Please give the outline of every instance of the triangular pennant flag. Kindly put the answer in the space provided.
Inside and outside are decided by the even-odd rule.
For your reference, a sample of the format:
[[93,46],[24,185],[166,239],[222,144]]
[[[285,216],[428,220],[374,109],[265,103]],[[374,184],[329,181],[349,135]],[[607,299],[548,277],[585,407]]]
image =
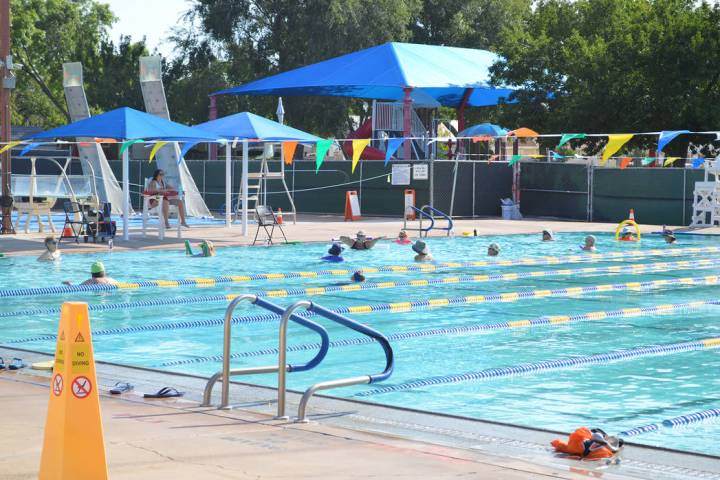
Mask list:
[[184,143],[179,156],[178,157],[177,161],[177,165],[180,165],[181,163],[188,151],[201,142],[199,141],[191,141]]
[[131,146],[134,144],[138,143],[142,143],[145,141],[142,139],[133,139],[135,140],[130,140],[123,142],[119,150],[119,156],[122,156],[125,151]]
[[95,143],[117,143],[117,140],[113,138],[94,138]]
[[154,144],[154,145],[150,152],[149,159],[151,163],[158,151],[158,150],[170,142],[166,141],[159,141]]
[[316,174],[319,170],[320,166],[321,166],[328,151],[333,142],[332,140],[321,140],[316,143]]
[[641,165],[646,166],[655,162],[656,158],[657,157],[644,157],[641,161]]
[[612,134],[608,136],[608,142],[603,152],[602,156],[601,165],[605,164],[610,157],[614,154],[627,142],[633,137],[633,134]]
[[361,155],[363,151],[371,141],[368,139],[356,139],[352,141],[352,152],[353,150],[352,158],[351,173],[354,173],[356,167],[359,161]]
[[511,166],[518,162],[522,157],[521,155],[513,155],[509,161],[507,166]]
[[691,133],[687,130],[679,130],[677,131],[661,131],[658,141],[657,151],[661,152],[667,144],[679,135]]
[[630,157],[623,157],[620,162],[619,167],[621,170],[626,168],[632,161],[632,158]]
[[391,138],[388,142],[385,159],[384,166],[386,167],[393,155],[399,148],[402,144],[404,140],[403,138]]
[[704,164],[705,160],[705,158],[703,157],[697,157],[699,158],[695,158],[692,163],[692,168],[697,168]]
[[294,155],[299,141],[284,141],[282,144],[284,159],[284,163],[287,165],[291,165],[293,162]]
[[528,158],[540,159],[545,158],[545,155],[539,154],[531,154],[526,156],[530,157]]
[[0,148],[0,153],[2,153],[24,142],[21,141],[12,141],[8,143]]
[[574,139],[582,139],[586,138],[586,134],[582,133],[578,133],[580,134],[563,134],[557,146],[559,147],[570,141]]
[[23,156],[35,148],[41,145],[41,143],[31,143],[23,148],[19,154],[19,156]]
[[680,159],[680,157],[668,157],[664,162],[663,166],[668,166],[672,164],[676,161]]

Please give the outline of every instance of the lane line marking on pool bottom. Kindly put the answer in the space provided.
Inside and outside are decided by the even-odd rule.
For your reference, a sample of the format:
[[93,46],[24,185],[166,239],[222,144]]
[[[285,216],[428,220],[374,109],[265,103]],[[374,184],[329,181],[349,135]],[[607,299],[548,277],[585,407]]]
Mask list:
[[[708,300],[674,304],[663,304],[651,306],[631,308],[625,308],[609,311],[596,311],[580,314],[543,316],[532,319],[511,321],[486,324],[476,324],[453,327],[437,328],[389,334],[385,336],[391,341],[400,341],[435,336],[441,336],[483,332],[487,333],[522,328],[542,326],[557,326],[576,322],[644,316],[655,314],[661,314],[713,305],[720,305],[720,300]],[[210,362],[222,362],[223,355],[212,355],[165,362],[156,366],[161,367],[172,367],[191,364]],[[376,340],[366,337],[354,337],[330,342],[329,347],[334,348],[372,344]],[[267,355],[278,355],[278,348],[268,348],[261,350],[234,353],[230,355],[230,359],[248,358]],[[290,352],[308,351],[320,349],[320,343],[289,345],[286,349]]]
[[[353,269],[340,269],[242,275],[226,275],[209,278],[190,278],[170,280],[160,279],[131,282],[123,282],[116,285],[105,284],[85,285],[70,285],[0,290],[0,298],[26,296],[40,296],[71,293],[124,290],[132,290],[148,288],[174,288],[189,287],[206,288],[229,283],[246,283],[256,281],[289,279],[312,278],[327,276],[349,276],[360,268]],[[450,268],[527,266],[554,265],[568,263],[595,263],[605,261],[623,261],[658,256],[686,256],[698,254],[720,253],[720,247],[689,247],[691,248],[673,249],[631,250],[623,252],[591,253],[558,257],[550,256],[530,257],[513,260],[499,260],[464,262],[451,262],[416,264],[397,266],[366,267],[361,269],[364,273],[434,272]]]
[[720,417],[720,409],[716,408],[710,408],[710,409],[683,415],[664,420],[658,423],[645,425],[629,429],[619,433],[618,436],[631,437],[646,433],[657,431],[662,427],[671,428],[702,422],[709,419]]
[[[464,283],[481,283],[497,281],[515,281],[519,279],[558,276],[564,275],[568,276],[584,274],[600,274],[607,273],[633,275],[659,271],[712,268],[718,265],[718,261],[713,258],[694,261],[660,262],[649,264],[634,264],[622,266],[593,267],[501,274],[472,275],[452,276],[420,280],[340,285],[321,287],[269,290],[263,290],[252,293],[259,297],[276,298],[294,296],[317,296],[341,292],[345,293],[354,291],[399,288],[421,288],[436,285],[448,285]],[[137,308],[149,308],[163,306],[229,302],[239,296],[238,294],[218,294],[216,295],[192,296],[181,298],[162,298],[129,302],[98,304],[89,304],[89,310],[96,312]],[[5,312],[0,313],[0,319],[21,316],[52,315],[60,313],[60,308],[52,308]],[[505,296],[507,301],[513,300],[523,292],[500,293]],[[398,309],[406,309],[411,307],[411,302],[401,302],[392,307]],[[579,292],[582,287],[571,287],[568,293]],[[628,288],[633,288],[636,282],[627,283]],[[442,298],[435,302],[443,303]]]
[[616,361],[626,360],[649,356],[666,355],[691,351],[711,349],[720,347],[720,337],[678,343],[654,345],[604,353],[522,364],[511,366],[490,368],[478,371],[472,371],[463,373],[429,377],[412,381],[359,392],[353,396],[360,397],[365,397],[401,391],[405,391],[423,387],[492,379],[528,373],[534,373],[580,366],[604,364]]
[[[533,290],[485,295],[476,295],[402,302],[340,307],[330,310],[339,314],[353,314],[383,312],[406,312],[420,310],[426,308],[475,304],[482,303],[495,303],[514,302],[522,299],[541,298],[576,297],[601,292],[626,291],[631,290],[640,291],[658,288],[680,286],[717,285],[720,281],[720,276],[706,276],[704,277],[690,277],[642,282],[632,282],[546,290]],[[93,331],[94,336],[130,334],[134,333],[220,326],[224,324],[224,318],[219,319],[193,320],[104,329]],[[267,313],[233,318],[231,324],[250,324],[277,321],[279,314]],[[10,340],[2,343],[13,344],[56,339],[56,335],[44,335],[28,338]],[[314,312],[302,311],[295,314],[305,317],[315,316]]]

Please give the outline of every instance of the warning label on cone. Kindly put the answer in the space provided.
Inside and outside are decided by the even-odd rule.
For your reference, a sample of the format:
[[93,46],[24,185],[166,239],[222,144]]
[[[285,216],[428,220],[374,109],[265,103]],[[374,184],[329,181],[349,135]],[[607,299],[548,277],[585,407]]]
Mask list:
[[84,338],[81,333],[79,331],[74,341],[77,343],[80,343],[85,342]]
[[75,397],[79,399],[85,398],[91,393],[92,389],[92,383],[86,376],[80,376],[73,379],[72,386],[72,392]]
[[53,378],[53,394],[56,396],[60,396],[63,390],[63,379],[62,375],[58,374],[56,374]]

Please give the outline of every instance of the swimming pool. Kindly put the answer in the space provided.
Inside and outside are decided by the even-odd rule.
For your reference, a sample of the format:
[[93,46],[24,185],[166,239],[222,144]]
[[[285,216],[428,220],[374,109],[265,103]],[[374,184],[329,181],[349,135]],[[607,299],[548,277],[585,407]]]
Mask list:
[[[328,393],[343,397],[372,394],[358,397],[375,402],[550,429],[571,430],[582,425],[597,426],[613,433],[687,413],[720,406],[716,372],[720,362],[717,349],[694,350],[494,378],[429,385],[437,378],[522,364],[719,337],[718,305],[709,303],[659,314],[617,310],[700,301],[718,301],[718,283],[705,277],[720,275],[720,251],[687,251],[688,247],[706,249],[720,246],[714,239],[681,237],[681,245],[667,247],[660,237],[646,236],[639,245],[612,241],[611,235],[598,235],[599,254],[623,253],[617,258],[592,259],[578,249],[584,234],[561,234],[555,242],[538,243],[538,235],[428,239],[437,262],[485,261],[487,245],[495,240],[502,246],[501,260],[512,260],[516,265],[452,266],[423,271],[384,271],[367,273],[368,282],[430,281],[392,288],[373,288],[269,299],[284,306],[304,297],[330,308],[410,302],[421,305],[434,298],[435,307],[408,310],[402,307],[348,315],[389,335],[396,355],[395,373],[386,383],[333,390]],[[100,360],[206,375],[219,371],[222,348],[221,320],[228,301],[197,302],[191,299],[245,293],[331,286],[330,291],[349,277],[344,274],[167,288],[147,288],[2,298],[0,344],[53,352],[58,315],[52,312],[64,300],[82,300],[99,310],[91,312],[96,356]],[[369,252],[345,252],[347,263],[330,265],[317,261],[328,246],[311,244],[219,249],[217,258],[187,259],[182,252],[153,251],[68,255],[57,265],[38,264],[33,257],[0,258],[0,290],[59,285],[62,280],[82,281],[92,261],[103,260],[110,275],[125,282],[278,272],[313,271],[341,268],[350,270],[391,265],[411,265],[411,249],[385,241]],[[332,347],[322,365],[312,371],[288,374],[288,387],[301,390],[317,381],[379,372],[384,364],[381,348],[373,343]],[[277,347],[277,322],[269,319],[233,326],[233,366],[257,366],[276,362],[276,356],[262,352]],[[716,420],[644,434],[633,440],[647,444],[720,455],[720,429]],[[317,343],[317,335],[291,324],[288,343],[292,346]],[[335,342],[360,337],[348,329],[321,321]],[[236,316],[259,316],[268,312],[243,303],[236,309]],[[314,352],[310,348],[288,353],[289,363],[310,359]],[[275,385],[274,375],[242,378],[258,384]],[[670,281],[639,290],[622,283]],[[592,314],[583,321],[563,316],[610,311],[614,314]],[[133,306],[159,299],[167,304],[158,306]],[[536,291],[571,288],[548,296]],[[447,302],[443,299],[468,297],[473,301]],[[535,259],[534,265],[518,265],[520,259]],[[681,278],[697,278],[695,284],[676,282]],[[549,255],[563,258],[549,263],[541,258]],[[48,311],[44,313],[11,315],[23,311]],[[583,288],[609,284],[616,287]]]

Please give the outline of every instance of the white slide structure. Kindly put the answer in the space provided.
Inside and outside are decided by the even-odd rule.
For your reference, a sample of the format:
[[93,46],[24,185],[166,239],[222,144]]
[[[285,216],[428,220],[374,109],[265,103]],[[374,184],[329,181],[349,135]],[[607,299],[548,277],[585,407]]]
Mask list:
[[[97,144],[93,138],[78,138],[78,142],[88,142],[87,145],[78,145],[78,150],[84,175],[92,179],[100,203],[111,203],[113,214],[122,214],[123,192],[109,165],[101,145]],[[63,86],[71,121],[74,122],[91,117],[83,85],[83,68],[81,62],[63,63]]]
[[[180,159],[180,148],[177,142],[159,149],[155,156],[156,165],[165,172],[168,183],[177,187],[184,195],[186,212],[188,216],[201,217],[210,217],[211,213],[205,203],[189,171],[184,159]],[[161,57],[157,56],[140,57],[140,81],[146,112],[170,120],[169,111],[162,81]]]

